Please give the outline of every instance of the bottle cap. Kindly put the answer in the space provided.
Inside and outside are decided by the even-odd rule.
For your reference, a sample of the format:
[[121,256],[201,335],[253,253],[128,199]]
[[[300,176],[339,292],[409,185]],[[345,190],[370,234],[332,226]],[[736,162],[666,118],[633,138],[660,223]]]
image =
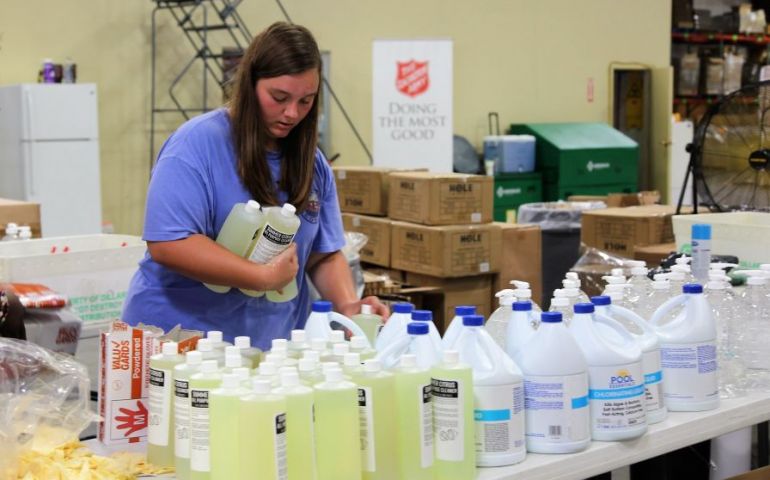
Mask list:
[[345,341],[345,334],[343,331],[339,330],[332,330],[329,337],[329,341],[333,344],[340,343]]
[[259,375],[266,376],[272,376],[277,374],[278,370],[278,364],[266,360],[259,365]]
[[338,363],[329,361],[331,362],[322,362],[321,365],[322,372],[325,374],[327,370],[334,369],[340,369],[340,367]]
[[414,307],[411,303],[401,302],[393,305],[393,309],[395,313],[404,314],[409,314],[413,311]]
[[591,303],[592,303],[597,306],[604,306],[611,305],[611,299],[610,297],[605,295],[600,295],[602,296],[597,296],[591,297]]
[[332,311],[332,303],[328,301],[324,300],[317,300],[312,303],[312,312],[327,313]]
[[703,292],[703,288],[702,285],[695,283],[691,283],[683,285],[683,293],[688,294],[699,294]]
[[260,211],[261,206],[258,201],[252,200],[248,200],[244,208],[246,212],[254,214]]
[[253,377],[252,382],[252,392],[259,394],[266,394],[270,393],[271,389],[271,381],[269,380],[257,377]]
[[281,385],[285,387],[292,387],[300,385],[299,375],[294,371],[287,371],[281,373]]
[[352,367],[355,366],[360,366],[361,364],[360,358],[360,354],[356,352],[352,352],[350,353],[346,353],[343,358],[344,360],[343,365]]
[[511,289],[503,289],[495,293],[495,297],[498,298],[502,298],[515,295],[514,294],[515,290]]
[[353,350],[361,350],[366,349],[369,345],[367,338],[365,336],[355,335],[350,338],[350,348]]
[[307,340],[306,332],[300,329],[296,329],[291,331],[291,342],[294,343],[305,343]]
[[399,364],[400,367],[413,367],[417,365],[416,360],[416,355],[412,354],[405,354],[400,357]]
[[372,306],[367,304],[362,304],[361,307],[361,314],[366,315],[371,315],[372,313]]
[[185,363],[188,365],[200,365],[203,360],[203,354],[199,351],[188,351],[185,355]]
[[463,317],[469,315],[474,315],[476,312],[476,307],[474,306],[462,305],[455,307],[455,315],[458,316]]
[[590,303],[579,303],[574,305],[573,309],[575,314],[590,314],[595,312],[595,308],[594,304]]
[[233,345],[229,345],[225,347],[224,351],[225,355],[236,355],[240,356],[241,350],[239,347]]
[[611,270],[611,276],[620,277],[624,277],[625,275],[623,268],[614,268],[612,269]]
[[379,360],[375,359],[369,359],[371,360],[367,360],[364,364],[364,368],[365,372],[372,373],[378,372],[381,371],[381,364]]
[[298,368],[300,372],[307,372],[314,371],[316,367],[317,362],[315,360],[308,358],[303,358],[298,361]]
[[427,310],[413,310],[411,316],[412,321],[432,321],[432,312]]
[[237,376],[242,381],[247,380],[251,377],[251,373],[249,368],[247,367],[238,367],[232,369],[231,373]]
[[476,327],[484,325],[484,317],[481,315],[469,315],[463,317],[462,320],[464,326],[472,326]]
[[218,364],[216,360],[205,360],[201,363],[200,372],[203,373],[214,373],[218,372]]
[[577,272],[567,272],[565,275],[566,278],[573,280],[578,282],[579,285],[580,281],[579,276]]
[[326,382],[340,382],[344,379],[342,370],[338,369],[330,369],[325,371],[324,375]]
[[19,229],[17,224],[12,222],[11,222],[6,225],[5,232],[6,235],[14,235],[18,233]]
[[271,350],[287,350],[288,347],[288,343],[286,339],[282,338],[276,338],[272,340],[271,345]]
[[694,240],[711,240],[711,224],[693,224],[691,230],[691,238]]
[[553,297],[551,301],[551,307],[566,307],[570,305],[570,301],[569,298],[565,297]]
[[532,297],[532,291],[529,289],[525,289],[524,288],[515,290],[513,295],[517,298],[520,299],[525,298],[523,299],[528,299]]
[[443,362],[450,365],[456,365],[459,361],[459,352],[456,350],[448,349],[443,352]]
[[290,217],[296,214],[296,207],[289,203],[284,203],[281,209],[281,214],[286,217]]
[[168,341],[162,344],[161,351],[164,356],[178,355],[178,345],[176,342]]
[[517,280],[513,280],[509,282],[510,284],[515,286],[517,290],[518,289],[530,289],[530,283],[525,281]]
[[238,388],[240,385],[241,380],[238,375],[232,373],[228,374],[227,373],[222,375],[222,387],[227,389],[231,389]]
[[234,353],[236,354],[225,354],[225,368],[236,368],[242,366],[242,358],[239,352]]
[[238,336],[234,338],[234,346],[240,349],[246,349],[251,348],[251,341],[249,336]]
[[332,352],[334,356],[339,356],[339,357],[343,356],[349,352],[349,345],[345,342],[341,342],[339,343],[335,343],[333,346]]
[[562,314],[559,312],[541,312],[541,323],[562,323]]
[[631,270],[631,274],[634,276],[646,276],[648,273],[648,269],[645,267],[633,267]]
[[212,347],[211,342],[209,339],[203,338],[204,339],[199,339],[196,344],[196,350],[200,352],[211,352],[213,349],[213,345]]
[[322,352],[326,350],[327,344],[326,340],[322,338],[313,338],[310,343],[311,347],[311,350],[318,352]]
[[208,339],[213,343],[221,343],[223,340],[223,335],[222,331],[211,330],[213,331],[208,331],[207,334],[206,338]]
[[563,279],[562,282],[563,287],[567,289],[576,289],[580,286],[573,280],[569,279]]
[[303,354],[303,359],[307,359],[312,360],[316,362],[320,362],[320,353],[319,351],[311,350],[306,350]]
[[407,326],[407,333],[410,335],[427,335],[429,331],[429,327],[428,327],[427,323],[421,322],[410,322]]
[[512,310],[515,311],[531,311],[532,309],[532,302],[530,301],[517,301],[512,304]]

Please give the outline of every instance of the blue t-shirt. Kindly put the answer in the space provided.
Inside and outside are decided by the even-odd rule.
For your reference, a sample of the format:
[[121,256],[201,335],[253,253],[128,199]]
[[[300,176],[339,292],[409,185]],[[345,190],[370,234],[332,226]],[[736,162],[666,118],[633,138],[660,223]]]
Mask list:
[[[269,349],[272,338],[287,338],[293,328],[302,328],[309,313],[309,293],[305,275],[305,266],[310,253],[328,253],[340,250],[345,243],[334,177],[322,153],[316,152],[312,192],[306,209],[299,214],[301,224],[294,240],[297,245],[299,268],[297,278],[298,296],[290,302],[272,303],[264,297],[255,298],[245,295],[235,288],[224,294],[215,293],[196,280],[184,276],[156,263],[147,252],[129,286],[123,312],[123,320],[133,325],[140,322],[159,326],[167,330],[180,323],[183,328],[203,330],[222,330],[227,340],[239,335],[250,335],[253,346]],[[143,238],[147,241],[170,241],[183,239],[195,234],[204,234],[214,240],[235,203],[248,201],[251,197],[238,176],[229,117],[226,110],[220,109],[199,116],[185,123],[166,141],[161,150],[149,184]],[[280,203],[287,201],[287,193],[277,188],[280,177],[280,154],[270,152],[267,158]]]

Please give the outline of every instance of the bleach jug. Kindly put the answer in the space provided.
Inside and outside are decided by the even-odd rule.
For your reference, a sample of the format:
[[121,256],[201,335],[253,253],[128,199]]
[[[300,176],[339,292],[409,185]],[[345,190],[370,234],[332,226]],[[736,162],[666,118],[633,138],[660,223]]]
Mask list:
[[[609,441],[624,440],[639,437],[647,431],[644,380],[642,365],[642,352],[634,337],[615,321],[605,316],[594,316],[594,305],[590,303],[579,303],[574,306],[574,315],[569,328],[586,359],[588,365],[589,387],[589,401],[592,436],[594,440]],[[601,322],[615,328],[624,340],[624,345],[618,345],[605,338],[594,325]]]
[[417,360],[417,365],[421,368],[430,368],[441,360],[441,352],[435,348],[435,343],[429,338],[429,328],[426,322],[412,322],[407,325],[407,336],[399,338],[382,350],[377,353],[376,359],[379,360],[383,368],[391,369],[396,367],[402,355],[407,353],[414,354]]
[[439,358],[442,350],[442,340],[433,320],[432,312],[427,310],[416,310],[412,312],[412,322],[424,322],[429,327],[429,337],[434,346],[435,351],[439,353]]
[[410,303],[402,302],[393,305],[393,312],[386,323],[379,332],[376,338],[375,347],[378,351],[382,349],[393,340],[394,337],[399,336],[406,331],[406,326],[411,320],[411,316],[414,306]]
[[664,378],[664,398],[667,408],[672,411],[703,411],[717,408],[719,404],[717,369],[716,327],[710,306],[704,296],[702,286],[698,284],[686,284],[682,287],[684,293],[665,302],[653,315],[650,323],[655,327],[676,307],[684,305],[682,312],[672,321],[657,328],[657,332],[660,339],[661,361]]
[[463,322],[465,329],[455,344],[461,362],[470,365],[472,372],[474,403],[474,414],[476,426],[476,465],[481,466],[495,466],[510,465],[522,461],[526,455],[524,436],[524,399],[523,376],[519,368],[482,327],[484,317],[477,315],[465,316]]
[[476,314],[476,306],[455,306],[455,315],[450,323],[449,327],[446,330],[442,339],[442,349],[453,349],[454,343],[461,333],[463,329],[463,317]]
[[336,312],[332,312],[332,303],[324,300],[318,300],[313,302],[311,309],[311,313],[308,318],[304,328],[307,340],[311,341],[316,338],[320,338],[328,341],[332,335],[331,323],[336,322],[348,329],[355,335],[366,336],[362,329],[354,322],[348,318]]
[[535,332],[537,324],[536,315],[533,309],[533,304],[529,301],[517,301],[512,304],[513,315],[511,320],[508,325],[506,340],[506,353],[514,360],[521,349],[525,345],[530,341]]
[[520,367],[524,375],[526,426],[526,441],[527,451],[537,453],[574,453],[589,447],[591,437],[588,392],[588,366],[584,355],[570,332],[563,323],[560,312],[542,312],[539,328],[514,360]]

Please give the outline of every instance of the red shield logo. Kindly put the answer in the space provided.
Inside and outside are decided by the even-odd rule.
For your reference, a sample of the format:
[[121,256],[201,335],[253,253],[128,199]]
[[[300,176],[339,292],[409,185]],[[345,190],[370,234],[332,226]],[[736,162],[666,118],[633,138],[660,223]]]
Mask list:
[[415,97],[427,91],[429,84],[428,61],[422,62],[418,62],[414,60],[406,62],[397,62],[397,70],[396,87],[402,93],[411,97]]

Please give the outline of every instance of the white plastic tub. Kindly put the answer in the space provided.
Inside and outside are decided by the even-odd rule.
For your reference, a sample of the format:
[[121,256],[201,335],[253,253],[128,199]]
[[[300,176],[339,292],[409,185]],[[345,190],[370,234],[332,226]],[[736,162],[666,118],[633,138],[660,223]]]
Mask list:
[[691,237],[691,228],[693,224],[710,224],[712,228],[712,235],[711,248],[712,255],[737,255],[742,267],[755,268],[762,263],[770,263],[770,213],[756,212],[728,212],[672,216],[673,227],[677,251],[690,251]]

